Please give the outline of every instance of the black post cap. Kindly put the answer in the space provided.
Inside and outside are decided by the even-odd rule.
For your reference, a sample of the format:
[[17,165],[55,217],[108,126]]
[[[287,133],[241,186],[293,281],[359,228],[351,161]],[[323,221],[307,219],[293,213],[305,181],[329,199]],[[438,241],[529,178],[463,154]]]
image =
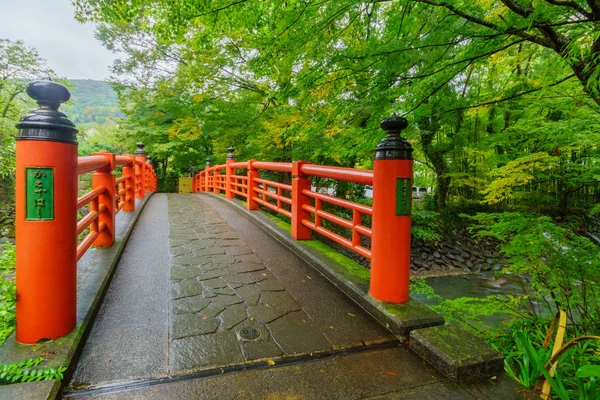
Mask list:
[[205,161],[206,161],[205,165],[209,167],[211,166],[211,158],[209,157],[207,157]]
[[146,156],[146,152],[144,150],[145,144],[141,142],[139,142],[136,144],[137,148],[134,155],[139,156]]
[[235,153],[234,155],[235,150],[231,145],[227,150],[227,155],[226,159],[229,160],[235,160]]
[[29,83],[26,88],[27,94],[37,102],[40,108],[31,112],[23,117],[16,126],[19,130],[19,134],[16,140],[36,140],[60,142],[77,144],[76,135],[78,132],[73,122],[63,113],[57,110],[61,104],[67,102],[70,98],[70,92],[66,87],[50,80],[37,80]]
[[152,160],[152,159],[151,155],[147,155],[146,157],[146,161],[149,162],[153,161]]
[[412,160],[412,145],[405,139],[400,136],[401,131],[408,127],[408,121],[404,118],[394,114],[390,117],[386,118],[381,121],[380,126],[388,135],[380,141],[375,150],[375,160]]

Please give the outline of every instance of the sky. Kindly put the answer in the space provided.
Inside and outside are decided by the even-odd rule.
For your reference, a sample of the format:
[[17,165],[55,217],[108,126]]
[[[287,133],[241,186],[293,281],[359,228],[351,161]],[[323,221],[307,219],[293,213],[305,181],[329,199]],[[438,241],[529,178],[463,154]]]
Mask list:
[[94,24],[81,24],[74,19],[75,8],[71,4],[71,0],[0,0],[0,38],[8,39],[13,41],[22,40],[26,46],[35,48],[59,77],[73,79],[89,79],[104,80],[110,76],[109,67],[117,56],[103,47],[99,41],[94,38]]

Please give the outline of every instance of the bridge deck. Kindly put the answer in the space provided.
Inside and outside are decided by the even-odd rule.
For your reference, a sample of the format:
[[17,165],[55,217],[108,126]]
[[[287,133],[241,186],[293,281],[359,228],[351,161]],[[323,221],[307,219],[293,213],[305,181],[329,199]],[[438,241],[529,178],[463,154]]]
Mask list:
[[374,397],[392,392],[403,398],[516,398],[514,391],[501,391],[501,383],[491,388],[453,386],[398,342],[396,338],[303,261],[274,239],[220,200],[208,195],[171,195],[157,194],[150,199],[132,235],[83,352],[66,396],[85,398],[104,394],[108,398],[206,399],[265,398],[349,399]]

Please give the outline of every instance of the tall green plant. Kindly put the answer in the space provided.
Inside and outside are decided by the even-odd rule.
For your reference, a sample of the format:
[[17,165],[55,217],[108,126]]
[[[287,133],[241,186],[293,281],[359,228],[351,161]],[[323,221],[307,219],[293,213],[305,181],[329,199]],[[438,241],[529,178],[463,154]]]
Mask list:
[[534,213],[507,212],[498,214],[480,213],[472,218],[480,224],[472,229],[482,236],[492,236],[500,241],[502,253],[506,256],[509,266],[503,271],[529,277],[531,289],[520,298],[521,310],[533,319],[543,319],[561,310],[565,310],[570,324],[578,334],[586,334],[600,331],[600,261],[600,249],[589,240],[576,234],[571,230],[553,223],[552,218]]

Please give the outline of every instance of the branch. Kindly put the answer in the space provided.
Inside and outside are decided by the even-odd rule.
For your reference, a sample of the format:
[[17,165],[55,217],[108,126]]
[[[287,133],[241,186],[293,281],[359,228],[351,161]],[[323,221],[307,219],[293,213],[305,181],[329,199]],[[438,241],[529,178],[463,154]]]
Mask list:
[[[491,105],[499,103],[517,98],[527,94],[533,93],[541,90],[546,87],[540,87],[538,88],[524,91],[508,97],[501,99],[487,102],[478,104],[477,105],[461,107],[445,111],[446,112],[451,112],[468,109],[481,107],[484,106]],[[547,87],[551,87],[556,86],[576,76],[575,74],[571,74],[562,79],[547,86]]]
[[574,1],[564,0],[545,0],[547,3],[559,6],[564,6],[569,7],[574,9],[578,12],[583,15],[587,18],[592,18],[592,14]]
[[420,79],[428,77],[436,74],[444,70],[449,67],[466,62],[470,63],[478,59],[490,56],[497,53],[507,49],[517,44],[521,43],[525,41],[525,39],[521,39],[510,43],[500,48],[478,55],[467,58],[449,63],[443,66],[437,70],[433,72],[421,75],[414,76],[410,77],[400,77],[406,79]]
[[360,59],[372,57],[377,56],[387,55],[404,52],[418,50],[435,47],[444,47],[453,46],[459,44],[463,42],[472,39],[466,36],[466,38],[445,43],[431,44],[414,47],[409,47],[374,53],[366,55],[354,56],[347,56],[344,58],[351,59]]
[[445,2],[438,2],[430,0],[412,0],[412,1],[425,4],[432,5],[432,6],[445,8],[460,16],[468,21],[488,28],[499,32],[503,32],[507,34],[513,34],[527,40],[545,47],[552,48],[550,44],[543,38],[531,35],[522,30],[517,29],[512,27],[506,30],[495,24],[468,14]]
[[211,10],[207,12],[192,16],[189,18],[195,18],[210,14],[219,12],[239,4],[247,2],[249,0],[239,0],[225,6],[215,9]]
[[530,8],[521,7],[521,6],[517,4],[512,0],[501,0],[501,2],[505,5],[512,11],[520,15],[525,18],[528,18],[533,12],[534,11]]
[[282,35],[289,29],[298,22],[310,4],[310,0],[309,2],[308,0],[305,6],[300,13],[296,19],[290,24],[281,32],[277,35],[276,34],[275,38],[279,38]]
[[417,109],[434,95],[442,88],[458,75],[460,73],[470,66],[473,62],[474,61],[471,61],[468,63],[450,76],[450,77],[437,87],[428,95],[420,101],[417,105],[403,115],[405,116],[413,112]]

